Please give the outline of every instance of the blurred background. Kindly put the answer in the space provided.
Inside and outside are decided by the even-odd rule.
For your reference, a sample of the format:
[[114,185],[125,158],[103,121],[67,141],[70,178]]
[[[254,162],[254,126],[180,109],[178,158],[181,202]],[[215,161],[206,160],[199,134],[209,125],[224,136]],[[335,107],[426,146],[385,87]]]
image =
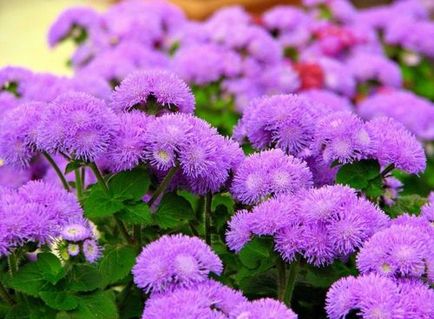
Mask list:
[[[64,8],[80,5],[90,6],[101,11],[115,1],[112,0],[0,0],[0,66],[9,65],[19,65],[31,68],[35,71],[47,71],[62,74],[70,74],[71,70],[66,67],[65,62],[72,49],[72,43],[67,43],[50,50],[47,45],[46,38],[47,31],[50,25]],[[246,7],[250,12],[259,13],[273,5],[286,3],[297,4],[300,0],[173,0],[172,2],[177,4],[183,8],[189,17],[199,19],[204,18],[220,7],[235,4],[240,4]],[[354,2],[359,6],[367,6],[375,4],[391,2],[386,0],[359,0]]]

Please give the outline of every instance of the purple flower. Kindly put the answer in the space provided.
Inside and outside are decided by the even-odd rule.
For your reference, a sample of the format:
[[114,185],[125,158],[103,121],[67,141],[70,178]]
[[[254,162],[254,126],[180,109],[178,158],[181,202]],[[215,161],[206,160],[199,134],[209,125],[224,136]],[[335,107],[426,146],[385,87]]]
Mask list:
[[36,148],[35,148],[37,132],[37,128],[41,120],[41,115],[47,108],[46,104],[38,102],[30,102],[21,105],[5,113],[0,123],[0,157],[4,160],[6,164],[20,167],[29,165],[31,160],[36,153]]
[[28,83],[23,87],[23,98],[30,101],[50,102],[63,93],[68,91],[73,90],[70,80],[64,77],[60,77],[49,73],[34,73],[29,79]]
[[404,310],[404,318],[414,319],[423,318],[432,318],[434,315],[434,290],[426,285],[418,281],[407,281],[403,282],[400,282],[399,286],[401,297],[401,305]]
[[327,315],[331,319],[338,319],[343,318],[351,312],[356,314],[363,318],[402,318],[403,310],[401,306],[401,299],[406,297],[400,295],[399,289],[396,283],[389,279],[372,274],[355,278],[351,277],[343,278],[333,284],[327,293],[326,306]]
[[397,168],[407,172],[416,174],[424,171],[426,166],[426,157],[422,146],[411,133],[407,131],[405,127],[400,123],[390,118],[380,117],[372,120],[366,123],[366,128],[370,135],[376,141],[372,156],[378,160],[382,166],[386,166],[392,164]]
[[138,257],[133,270],[134,281],[138,287],[143,289],[148,292],[163,292],[171,290],[178,287],[191,287],[199,283],[206,281],[210,273],[220,274],[223,269],[222,263],[218,256],[201,239],[178,234],[179,235],[166,235],[144,247],[141,253]]
[[194,110],[194,98],[190,90],[185,83],[174,74],[166,71],[157,70],[134,73],[124,80],[114,93],[112,97],[112,101],[111,106],[116,112],[129,111],[133,109],[138,109],[153,115],[160,115],[166,112],[173,112],[192,113]]
[[119,171],[132,169],[145,159],[145,146],[147,141],[146,139],[145,132],[149,119],[146,115],[138,111],[131,111],[133,112],[119,114],[119,126],[116,133],[116,138],[112,140],[106,155],[107,160],[112,171],[116,172]]
[[7,187],[15,189],[23,185],[27,182],[31,180],[32,176],[32,172],[30,168],[18,168],[8,165],[4,165],[0,159],[0,186]]
[[73,223],[65,225],[62,230],[61,233],[62,238],[68,241],[75,242],[83,241],[84,240],[90,237],[91,237],[91,231],[89,225],[84,220],[80,223]]
[[395,201],[398,197],[400,192],[401,192],[403,185],[399,180],[391,176],[384,178],[384,185],[385,187],[384,192],[383,199],[386,205],[391,206],[395,203]]
[[84,92],[106,101],[108,101],[111,96],[112,90],[108,82],[101,77],[97,75],[90,74],[83,74],[77,73],[71,80],[73,89],[80,92]]
[[87,239],[83,242],[82,249],[83,253],[86,260],[90,263],[94,263],[101,257],[102,251],[101,253],[101,248],[98,244],[96,240],[92,239]]
[[80,246],[78,244],[74,244],[70,243],[67,247],[67,251],[68,255],[73,257],[77,256],[80,252]]
[[21,97],[23,93],[23,89],[29,82],[29,80],[32,76],[32,72],[24,68],[11,66],[8,66],[0,69],[0,92],[5,91],[10,93],[17,97]]
[[254,147],[261,150],[272,146],[276,146],[288,153],[296,156],[305,150],[310,148],[313,141],[314,127],[314,119],[312,115],[309,111],[312,107],[309,101],[296,95],[277,95],[275,96],[258,98],[251,103],[244,111],[243,116],[238,125],[238,129],[242,128],[245,134]]
[[285,319],[297,319],[297,315],[290,309],[284,304],[277,300],[269,298],[265,298],[252,301],[247,301],[239,305],[235,310],[231,312],[229,318],[236,319],[248,318],[249,319],[270,319],[274,318]]
[[364,274],[373,272],[380,275],[398,278],[421,278],[425,276],[428,268],[427,261],[434,262],[434,257],[432,253],[434,246],[434,239],[423,228],[410,225],[392,225],[392,226],[373,235],[364,245],[357,257],[357,268]]
[[84,93],[66,93],[55,99],[43,117],[38,132],[38,139],[37,144],[39,148],[50,152],[59,151],[69,154],[75,158],[87,161],[93,161],[106,151],[116,131],[117,123],[117,118],[105,104],[103,101],[93,97]]
[[179,165],[179,176],[184,180],[186,188],[198,194],[204,194],[210,191],[215,192],[220,189],[229,177],[229,173],[244,157],[238,144],[221,136],[206,122],[190,115],[177,113],[164,115],[151,121],[148,126],[144,136],[147,143],[145,155],[152,167],[164,174],[175,165]]
[[[373,95],[364,100],[357,106],[357,110],[360,115],[367,120],[383,116],[390,117],[402,123],[411,132],[421,139],[430,140],[434,137],[434,106],[431,102],[416,95],[410,92],[404,91],[391,91],[393,92],[382,93]],[[408,108],[410,104],[412,108]]]
[[313,89],[301,93],[300,96],[304,97],[313,102],[312,104],[317,106],[311,109],[316,113],[318,113],[317,116],[321,116],[326,115],[332,112],[351,111],[353,108],[349,100],[346,98],[330,91]]
[[375,139],[370,135],[365,127],[364,122],[357,116],[349,112],[336,112],[322,117],[317,124],[315,141],[317,149],[322,150],[322,155],[325,162],[330,164],[334,161],[338,161],[341,163],[347,163],[368,157],[373,151],[375,144]]
[[50,46],[53,47],[70,36],[76,43],[80,43],[88,38],[88,34],[94,32],[102,27],[101,22],[101,18],[97,12],[87,7],[75,7],[64,11],[57,19],[50,28],[48,36],[48,41]]
[[255,204],[267,197],[282,193],[293,193],[301,189],[312,187],[312,175],[305,162],[290,155],[286,155],[280,150],[277,149],[254,154],[248,157],[240,164],[235,173],[231,188],[231,192],[236,199],[241,202],[247,204]]
[[241,210],[236,213],[231,219],[228,224],[228,229],[226,233],[226,242],[229,248],[235,252],[239,252],[244,246],[248,242],[249,242],[253,234],[251,231],[251,218],[253,215],[246,210]]
[[223,319],[241,303],[246,302],[246,298],[243,297],[241,293],[214,281],[209,280],[199,284],[193,288],[179,288],[174,291],[163,294],[154,294],[146,302],[142,318],[150,319],[171,318],[175,319],[194,318],[208,318]]
[[351,72],[348,72],[348,68],[343,64],[333,59],[324,57],[320,58],[316,61],[320,65],[325,75],[325,80],[324,78],[326,88],[332,91],[337,93],[342,94],[348,97],[352,97],[355,93],[356,89],[356,82],[354,77]]

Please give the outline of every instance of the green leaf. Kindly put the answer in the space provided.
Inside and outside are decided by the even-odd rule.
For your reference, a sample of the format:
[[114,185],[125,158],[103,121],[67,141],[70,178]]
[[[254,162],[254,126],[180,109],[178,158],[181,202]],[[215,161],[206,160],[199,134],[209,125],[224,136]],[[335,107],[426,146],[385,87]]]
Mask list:
[[67,174],[74,171],[75,170],[79,168],[80,168],[85,165],[85,163],[81,161],[77,160],[72,160],[74,161],[69,162],[66,167],[64,173]]
[[100,185],[96,184],[87,191],[83,201],[83,206],[86,216],[91,219],[95,218],[99,218],[106,217],[110,216],[124,208],[124,205],[121,199],[116,199],[111,196],[104,191]]
[[214,196],[213,195],[212,204],[212,211],[215,211],[218,206],[221,205],[225,206],[231,214],[234,210],[234,205],[235,205],[234,201],[230,195],[229,193],[221,193]]
[[396,217],[404,213],[414,214],[418,215],[422,206],[426,204],[427,200],[419,195],[415,194],[409,195],[403,195],[398,198],[395,203],[392,207],[386,207],[385,209],[392,217]]
[[150,184],[150,179],[146,170],[142,167],[138,167],[133,170],[119,173],[111,178],[109,181],[109,187],[113,193],[115,198],[130,199],[141,199],[145,195],[149,188]]
[[175,193],[169,193],[164,195],[162,199],[158,209],[154,216],[156,222],[160,227],[164,229],[173,228],[187,221],[195,218],[195,215],[191,206],[189,202],[183,197],[179,196]]
[[382,195],[384,191],[382,178],[379,174],[377,177],[368,181],[368,186],[362,189],[368,198],[376,198]]
[[49,285],[44,276],[41,272],[36,262],[24,265],[17,273],[15,273],[13,277],[7,276],[4,277],[4,281],[5,285],[19,292],[33,296],[37,297],[40,291],[45,287]]
[[42,253],[38,254],[38,258],[36,263],[38,266],[39,270],[45,279],[51,283],[55,284],[64,277],[65,273],[64,269],[61,264],[60,260],[54,255],[50,253]]
[[141,203],[130,205],[126,205],[124,209],[120,212],[116,213],[116,216],[124,222],[130,225],[148,225],[152,224],[153,220],[152,218],[152,214],[149,207],[146,203],[142,202]]
[[72,310],[78,307],[78,298],[74,296],[69,293],[60,291],[44,291],[39,293],[39,295],[44,302],[50,307],[57,310]]
[[102,292],[97,292],[93,294],[81,297],[79,300],[78,308],[71,312],[66,313],[62,313],[61,316],[57,315],[57,319],[117,319],[119,318],[116,305],[114,296],[112,292],[108,291]]
[[98,270],[94,267],[90,265],[83,264],[81,265],[75,265],[68,274],[66,280],[67,278],[67,287],[66,285],[67,290],[74,292],[85,292],[94,290],[102,286],[102,278]]
[[357,189],[361,190],[369,186],[369,181],[376,178],[380,173],[380,167],[379,163],[375,160],[362,160],[360,161],[344,165],[340,168],[337,174],[336,179],[336,183],[347,185]]
[[273,248],[273,242],[270,238],[266,237],[256,237],[244,246],[240,252],[239,257],[241,261],[246,267],[250,269],[254,269],[258,268],[261,264],[261,259],[269,259],[271,256],[271,252]]
[[130,247],[121,247],[108,250],[105,253],[99,264],[99,271],[102,277],[102,282],[103,287],[116,282],[124,278],[130,273],[133,266],[135,262],[136,254],[134,249]]

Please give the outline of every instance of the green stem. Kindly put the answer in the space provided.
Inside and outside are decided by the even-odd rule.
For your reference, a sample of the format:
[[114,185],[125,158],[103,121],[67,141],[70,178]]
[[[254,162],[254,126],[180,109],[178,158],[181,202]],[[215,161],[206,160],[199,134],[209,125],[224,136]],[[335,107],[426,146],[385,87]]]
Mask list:
[[381,173],[381,175],[383,178],[387,176],[386,175],[395,169],[395,165],[393,164],[389,164]]
[[81,179],[83,192],[85,190],[86,186],[85,187],[86,183],[86,169],[85,167],[81,167],[80,169]]
[[42,152],[43,155],[47,160],[53,168],[60,179],[64,187],[69,193],[70,189],[69,185],[64,175],[52,157],[46,152]]
[[167,188],[176,172],[177,172],[179,168],[178,164],[170,169],[160,184],[154,192],[151,198],[147,204],[151,207],[160,196]]
[[208,192],[205,196],[204,201],[204,220],[205,236],[205,240],[208,245],[212,244],[211,243],[211,219],[212,193]]
[[106,193],[110,193],[109,187],[99,169],[96,164],[92,162],[92,163],[89,164],[89,166],[94,174],[97,180],[101,185]]
[[7,304],[12,305],[15,303],[13,299],[11,297],[6,289],[0,281],[0,296]]
[[291,303],[294,290],[299,269],[299,261],[295,260],[290,266],[287,280],[286,287],[284,294],[283,302],[289,307],[291,306]]
[[133,229],[133,235],[134,239],[137,243],[137,244],[140,248],[142,245],[142,239],[141,232],[142,234],[142,229],[141,225],[135,225]]
[[83,188],[82,177],[79,169],[75,169],[74,171],[75,175],[75,187],[77,192],[77,196],[79,200],[81,200],[83,191]]
[[125,225],[124,225],[122,221],[115,216],[114,217],[115,221],[121,233],[125,240],[129,243],[133,243],[134,241],[129,234],[127,229]]
[[285,293],[287,280],[286,267],[286,265],[284,261],[280,258],[278,258],[277,261],[276,265],[277,273],[277,297],[281,302],[282,300],[283,302]]
[[17,257],[15,253],[13,253],[9,255],[7,259],[8,262],[9,272],[11,276],[12,278],[16,272],[17,272],[19,268],[18,267],[18,261]]

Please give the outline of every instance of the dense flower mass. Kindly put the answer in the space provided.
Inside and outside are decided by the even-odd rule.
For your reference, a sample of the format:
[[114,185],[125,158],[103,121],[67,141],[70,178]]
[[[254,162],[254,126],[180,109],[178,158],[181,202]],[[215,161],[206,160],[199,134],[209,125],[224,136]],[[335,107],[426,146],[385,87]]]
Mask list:
[[69,77],[8,66],[0,69],[0,279],[0,314],[6,318],[54,318],[79,317],[169,319],[294,319],[299,318],[434,319],[434,178],[434,109],[433,105],[434,7],[429,0],[399,0],[387,5],[358,9],[350,0],[303,0],[299,7],[280,5],[255,15],[238,6],[221,8],[204,20],[191,21],[178,7],[165,1],[123,0],[103,12],[84,7],[70,8],[60,15],[47,33],[50,48],[71,41],[75,49],[68,61]]
[[144,247],[133,269],[134,280],[137,286],[148,292],[164,292],[179,287],[192,287],[196,284],[207,281],[207,276],[211,273],[220,274],[223,269],[222,263],[218,256],[203,241],[198,238],[181,235],[172,235],[170,236],[164,236]]

